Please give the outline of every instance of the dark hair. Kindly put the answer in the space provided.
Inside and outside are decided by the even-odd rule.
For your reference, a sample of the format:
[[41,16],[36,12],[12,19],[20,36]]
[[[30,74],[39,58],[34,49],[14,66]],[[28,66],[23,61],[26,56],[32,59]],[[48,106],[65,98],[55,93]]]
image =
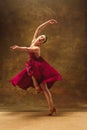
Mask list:
[[47,36],[45,34],[45,42],[44,40],[43,45],[46,41],[47,43]]

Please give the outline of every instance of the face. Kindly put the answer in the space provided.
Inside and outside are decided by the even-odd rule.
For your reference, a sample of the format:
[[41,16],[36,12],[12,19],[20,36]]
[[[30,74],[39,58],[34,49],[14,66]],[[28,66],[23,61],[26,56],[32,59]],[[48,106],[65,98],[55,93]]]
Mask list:
[[46,36],[44,35],[42,35],[38,37],[36,41],[36,44],[39,45],[45,42],[46,40]]

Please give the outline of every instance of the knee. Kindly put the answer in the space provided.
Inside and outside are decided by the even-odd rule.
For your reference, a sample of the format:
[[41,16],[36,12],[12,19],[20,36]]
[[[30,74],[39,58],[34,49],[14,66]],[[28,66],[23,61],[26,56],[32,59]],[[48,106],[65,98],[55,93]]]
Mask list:
[[46,91],[46,87],[45,83],[41,83],[40,85],[42,90],[45,91]]

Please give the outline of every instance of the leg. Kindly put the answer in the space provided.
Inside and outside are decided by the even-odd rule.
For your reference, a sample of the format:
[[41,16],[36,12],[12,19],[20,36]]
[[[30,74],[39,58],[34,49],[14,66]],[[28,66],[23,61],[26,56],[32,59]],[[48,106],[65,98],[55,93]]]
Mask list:
[[38,92],[40,92],[40,88],[37,81],[36,80],[34,76],[32,76],[33,83],[35,88],[37,91]]
[[49,108],[51,112],[49,115],[52,115],[55,111],[56,113],[56,110],[54,106],[53,99],[51,93],[48,88],[46,83],[43,83],[39,86],[41,86],[41,90],[42,89],[47,101]]

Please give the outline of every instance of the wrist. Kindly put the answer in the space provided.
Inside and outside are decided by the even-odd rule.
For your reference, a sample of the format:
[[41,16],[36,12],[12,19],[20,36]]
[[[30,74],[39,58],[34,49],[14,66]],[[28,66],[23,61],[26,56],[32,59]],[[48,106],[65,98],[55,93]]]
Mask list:
[[15,48],[15,50],[17,50],[21,48],[17,45]]

